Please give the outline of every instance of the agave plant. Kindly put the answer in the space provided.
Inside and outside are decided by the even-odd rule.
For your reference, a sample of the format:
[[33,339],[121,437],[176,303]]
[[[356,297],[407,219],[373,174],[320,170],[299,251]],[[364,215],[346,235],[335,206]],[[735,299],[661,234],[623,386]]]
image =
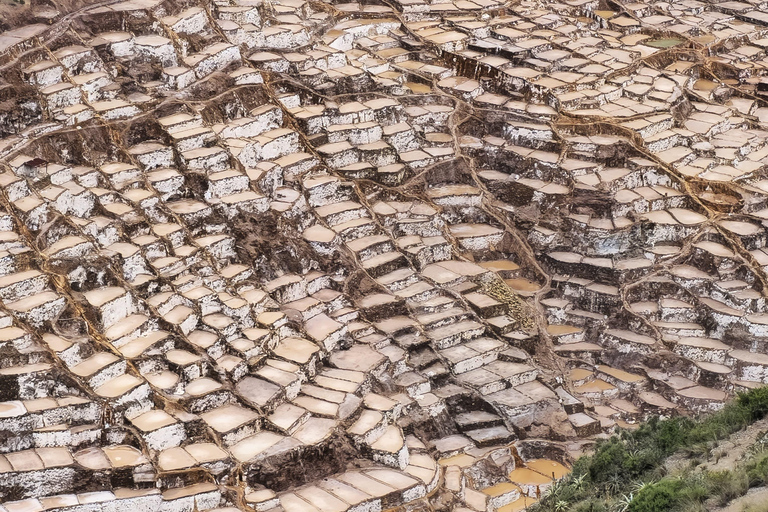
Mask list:
[[575,489],[579,490],[583,487],[586,476],[586,473],[582,473],[581,475],[577,476],[573,476],[571,479],[571,485],[573,485]]
[[625,484],[622,477],[620,475],[614,474],[609,477],[607,483],[605,484],[606,490],[610,495],[615,495],[621,491]]
[[655,483],[653,480],[649,480],[651,481],[644,481],[638,482],[633,485],[633,490],[632,492],[636,494],[651,486]]
[[768,432],[756,440],[756,442],[750,447],[749,451],[752,456],[758,456],[768,451]]
[[545,492],[545,496],[550,497],[557,497],[566,486],[568,484],[563,480],[558,480],[553,483]]
[[622,494],[617,505],[616,512],[627,512],[634,498],[634,493]]

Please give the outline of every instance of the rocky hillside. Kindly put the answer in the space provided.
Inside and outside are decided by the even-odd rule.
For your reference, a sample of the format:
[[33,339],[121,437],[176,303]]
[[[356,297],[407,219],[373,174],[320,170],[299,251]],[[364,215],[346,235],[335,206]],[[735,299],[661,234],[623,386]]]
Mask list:
[[760,388],[740,395],[719,412],[695,418],[682,417],[663,419],[654,418],[637,429],[621,432],[598,443],[595,451],[577,460],[570,475],[550,487],[545,497],[534,508],[537,512],[558,511],[606,511],[649,512],[676,511],[763,512],[768,509],[768,503],[764,499],[768,492],[768,419],[768,388]]

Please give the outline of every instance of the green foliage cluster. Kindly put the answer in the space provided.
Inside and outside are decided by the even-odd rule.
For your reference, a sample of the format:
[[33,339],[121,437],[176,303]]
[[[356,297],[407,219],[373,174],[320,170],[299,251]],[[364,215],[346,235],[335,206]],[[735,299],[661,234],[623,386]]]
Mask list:
[[711,495],[717,497],[720,505],[724,505],[747,492],[749,488],[749,479],[746,472],[742,469],[726,470],[711,472],[707,472],[706,477]]
[[640,492],[630,502],[627,507],[628,512],[637,512],[662,511],[671,510],[678,500],[679,493],[684,484],[681,480],[666,479],[654,484],[648,486]]
[[664,461],[670,456],[681,451],[691,454],[704,454],[718,441],[768,415],[768,386],[740,394],[720,411],[696,418],[677,417],[668,419],[652,418],[635,430],[620,430],[610,438],[597,444],[594,453],[579,458],[568,476],[554,484],[536,507],[537,512],[579,511],[604,512],[630,512],[691,511],[702,510],[703,501],[713,497],[723,504],[744,494],[751,485],[768,485],[768,437],[764,448],[755,453],[744,467],[734,471],[690,473],[674,478],[665,475]]
[[697,512],[706,510],[705,500],[712,499],[712,504],[722,506],[743,495],[750,489],[750,483],[746,472],[741,467],[734,470],[728,470],[698,473],[686,473],[673,477],[668,477],[648,485],[640,492],[635,495],[627,508],[627,512],[660,512],[664,511]]
[[768,485],[768,449],[763,448],[750,459],[746,465],[745,470],[751,485]]

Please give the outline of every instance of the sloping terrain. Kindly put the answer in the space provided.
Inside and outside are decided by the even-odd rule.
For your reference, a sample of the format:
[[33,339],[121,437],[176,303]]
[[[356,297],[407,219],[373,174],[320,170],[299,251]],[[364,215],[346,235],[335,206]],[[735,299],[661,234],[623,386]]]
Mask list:
[[532,508],[538,512],[568,510],[647,512],[701,512],[705,511],[757,512],[766,508],[765,496],[768,482],[768,423],[765,418],[768,408],[768,394],[765,387],[738,394],[736,399],[719,411],[694,418],[653,418],[634,431],[622,430],[605,440],[599,442],[593,452],[580,458],[574,463],[572,472],[549,488],[545,496]]

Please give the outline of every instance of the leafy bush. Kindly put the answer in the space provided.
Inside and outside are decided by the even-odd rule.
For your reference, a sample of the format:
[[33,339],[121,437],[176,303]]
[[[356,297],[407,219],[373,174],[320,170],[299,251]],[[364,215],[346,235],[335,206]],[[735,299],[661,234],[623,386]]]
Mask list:
[[768,414],[768,387],[763,387],[738,394],[736,403],[745,408],[749,411],[751,419],[754,421],[761,419]]
[[680,480],[666,479],[645,487],[634,497],[628,508],[628,512],[658,512],[671,510],[678,502],[678,494],[684,483]]
[[625,445],[615,437],[611,437],[607,442],[599,444],[596,451],[592,457],[588,468],[590,479],[595,483],[602,484],[614,479],[618,476],[622,476],[626,469],[625,461],[627,457],[627,451]]
[[749,479],[746,471],[739,469],[731,471],[727,470],[711,472],[707,473],[707,478],[710,494],[716,497],[721,505],[725,505],[732,500],[745,494],[749,489]]
[[683,485],[679,492],[678,497],[681,510],[700,510],[702,502],[708,498],[710,492],[708,483],[704,477],[699,473],[687,473],[682,477]]
[[661,420],[654,416],[634,433],[633,439],[636,443],[651,444],[666,454],[673,453],[682,446],[688,444],[690,433],[695,425],[693,421],[688,418],[683,417],[679,417]]
[[748,461],[745,468],[751,485],[764,485],[768,484],[768,451],[763,451],[756,454]]
[[738,400],[728,404],[721,410],[716,413],[706,417],[695,423],[687,434],[686,445],[692,445],[700,443],[710,443],[726,437],[732,433],[746,427],[753,421],[751,407],[741,405]]
[[568,512],[606,512],[609,510],[608,506],[605,501],[597,498],[581,501],[568,509]]

